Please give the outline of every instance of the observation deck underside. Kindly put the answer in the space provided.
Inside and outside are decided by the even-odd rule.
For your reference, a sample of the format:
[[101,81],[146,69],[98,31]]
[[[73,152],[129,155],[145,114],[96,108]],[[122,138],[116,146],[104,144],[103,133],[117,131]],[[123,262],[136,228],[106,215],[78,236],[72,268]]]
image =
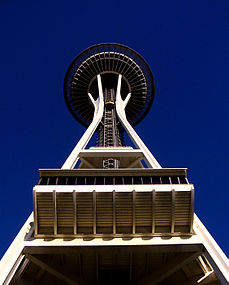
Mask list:
[[66,74],[64,82],[64,94],[67,105],[73,117],[85,126],[88,126],[92,120],[94,111],[88,96],[89,92],[95,100],[98,98],[98,91],[96,81],[96,77],[99,73],[102,78],[102,85],[107,88],[112,88],[117,85],[118,75],[122,74],[122,88],[121,93],[124,100],[128,93],[131,93],[131,98],[126,108],[126,113],[128,121],[133,125],[137,124],[142,120],[149,110],[152,104],[154,97],[154,83],[152,73],[144,59],[137,53],[133,50],[125,46],[117,44],[100,44],[87,49],[78,55],[71,64]]
[[[63,247],[59,248],[43,246],[42,250],[35,247],[24,248],[25,256],[15,275],[15,277],[10,283],[11,285],[26,284],[34,285],[37,284],[56,284],[60,285],[69,284],[148,284],[172,285],[175,284],[196,284],[199,279],[198,284],[221,284],[213,270],[203,254],[203,247],[199,244],[195,244],[187,246],[181,245],[175,247],[172,245],[157,246],[143,245],[138,244],[134,246],[91,246]],[[16,277],[20,275],[20,282]],[[204,277],[204,282],[200,280]]]

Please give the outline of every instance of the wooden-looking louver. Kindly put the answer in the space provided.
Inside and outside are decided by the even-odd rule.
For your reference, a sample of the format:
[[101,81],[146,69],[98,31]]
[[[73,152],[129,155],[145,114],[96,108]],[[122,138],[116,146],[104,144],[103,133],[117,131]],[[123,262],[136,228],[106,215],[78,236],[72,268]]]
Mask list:
[[91,237],[102,236],[159,236],[163,235],[171,236],[192,234],[193,208],[193,186],[189,184],[187,185],[176,185],[176,190],[172,189],[171,185],[156,186],[152,189],[151,185],[145,185],[143,190],[141,185],[132,185],[132,190],[113,190],[113,186],[107,186],[107,190],[103,190],[100,186],[83,186],[73,189],[73,186],[55,186],[56,190],[48,190],[49,186],[36,186],[34,189],[34,198],[35,232],[35,237],[78,237],[87,236]]

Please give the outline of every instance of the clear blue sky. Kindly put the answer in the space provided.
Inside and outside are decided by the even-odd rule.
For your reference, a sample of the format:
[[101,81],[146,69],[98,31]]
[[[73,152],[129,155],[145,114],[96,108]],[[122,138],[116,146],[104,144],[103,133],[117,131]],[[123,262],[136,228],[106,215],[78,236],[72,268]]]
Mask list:
[[227,255],[229,254],[228,200],[229,202],[228,151],[229,136],[228,119],[229,95],[228,74],[228,23],[229,1],[222,1],[105,1],[55,1],[1,0],[0,7],[1,42],[0,47],[0,90],[1,94],[0,115],[1,129],[0,210],[0,256],[4,253],[32,210],[32,186],[38,182],[38,168],[60,168],[84,130],[71,116],[67,109],[62,92],[63,79],[68,66],[74,57],[81,51],[91,45],[103,42],[115,42],[127,45],[139,52],[146,60],[150,66],[155,78],[156,93],[153,105],[145,120],[137,127],[137,131],[163,167],[188,167],[188,179],[195,185],[195,211]]

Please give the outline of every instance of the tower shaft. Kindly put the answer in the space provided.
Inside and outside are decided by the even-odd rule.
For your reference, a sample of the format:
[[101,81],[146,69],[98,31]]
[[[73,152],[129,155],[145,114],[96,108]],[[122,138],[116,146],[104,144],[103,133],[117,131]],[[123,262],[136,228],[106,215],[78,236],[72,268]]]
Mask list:
[[[113,88],[109,88],[105,87],[104,92],[104,110],[103,117],[97,131],[97,135],[96,144],[99,147],[119,147],[123,146],[123,133],[120,127],[121,125],[117,117],[117,115],[115,105],[115,89]],[[112,158],[108,158],[103,160],[103,169],[119,168],[121,162],[117,159]]]
[[119,147],[123,146],[123,133],[120,127],[121,126],[119,120],[118,120],[116,111],[115,106],[115,92],[114,88],[105,88],[104,93],[104,112],[103,117],[97,131],[97,141],[96,145],[99,147]]

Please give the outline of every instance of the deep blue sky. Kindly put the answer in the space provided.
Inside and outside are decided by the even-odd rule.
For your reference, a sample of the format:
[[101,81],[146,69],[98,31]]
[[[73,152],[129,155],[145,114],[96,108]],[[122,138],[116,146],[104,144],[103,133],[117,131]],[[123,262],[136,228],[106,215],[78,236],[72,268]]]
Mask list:
[[0,226],[1,230],[0,241],[0,256],[4,253],[32,210],[32,186],[38,182],[38,168],[60,168],[84,130],[71,116],[66,107],[62,92],[63,79],[68,66],[74,57],[84,49],[91,45],[102,42],[115,42],[127,45],[139,52],[147,61],[151,68],[155,78],[156,91],[155,100],[149,113],[145,119],[136,129],[139,134],[163,167],[188,167],[188,179],[195,185],[195,211],[227,255],[229,254],[228,203],[229,199],[228,174],[228,145],[229,141],[228,114],[229,101],[228,68],[228,24],[229,1],[86,1],[55,1],[1,0],[0,5],[0,23],[1,29],[0,60],[1,96],[0,113],[1,129]]

